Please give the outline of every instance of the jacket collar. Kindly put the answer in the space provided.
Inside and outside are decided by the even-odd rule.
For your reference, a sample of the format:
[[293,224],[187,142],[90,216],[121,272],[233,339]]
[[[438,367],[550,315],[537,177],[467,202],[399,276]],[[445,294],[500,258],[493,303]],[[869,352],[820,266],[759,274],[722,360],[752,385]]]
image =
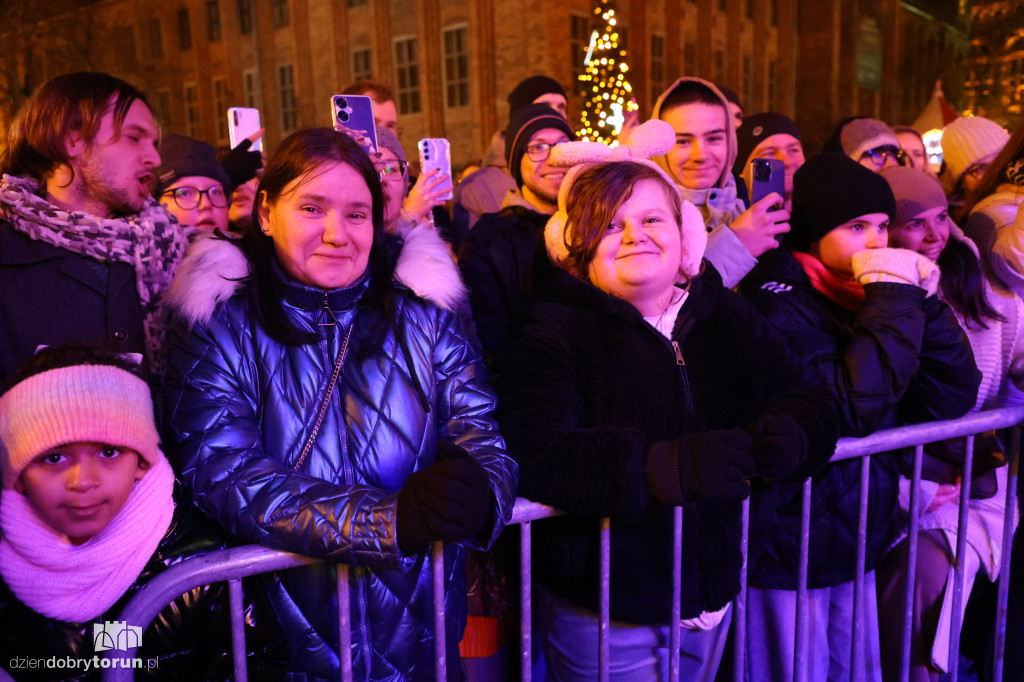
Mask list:
[[369,286],[371,266],[369,264],[361,276],[349,287],[341,288],[328,291],[300,283],[283,271],[276,259],[273,265],[275,274],[285,283],[285,301],[301,310],[316,311],[327,308],[333,311],[349,310],[354,308]]

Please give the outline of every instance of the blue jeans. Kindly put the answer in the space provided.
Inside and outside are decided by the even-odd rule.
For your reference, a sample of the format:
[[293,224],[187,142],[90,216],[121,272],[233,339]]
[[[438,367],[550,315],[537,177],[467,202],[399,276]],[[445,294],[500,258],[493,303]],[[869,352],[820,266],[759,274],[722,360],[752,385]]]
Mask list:
[[[796,622],[796,591],[749,588],[747,594],[747,630],[746,681],[751,682],[789,682],[793,680]],[[854,582],[848,582],[834,587],[808,590],[808,622],[807,681],[843,682],[851,679],[852,621],[854,598]],[[863,595],[864,659],[864,679],[870,682],[881,682],[881,671],[875,579],[874,571],[865,574]]]
[[[543,644],[549,679],[553,682],[590,682],[598,677],[599,642],[598,637],[599,618],[597,614],[557,596],[539,586],[536,590],[535,606],[544,634]],[[642,682],[667,680],[669,667],[669,626],[639,626],[613,621],[610,626],[610,679],[619,682]],[[680,680],[712,681],[718,669],[730,623],[732,611],[730,607],[720,624],[711,630],[697,632],[680,630]]]

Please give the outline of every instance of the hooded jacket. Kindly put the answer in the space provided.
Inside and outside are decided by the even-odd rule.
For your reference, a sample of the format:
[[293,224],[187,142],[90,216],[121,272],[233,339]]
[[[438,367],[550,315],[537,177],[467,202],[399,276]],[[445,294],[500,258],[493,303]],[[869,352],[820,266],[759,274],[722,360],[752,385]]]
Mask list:
[[702,86],[721,102],[724,114],[727,149],[721,173],[710,189],[693,189],[682,186],[666,156],[652,157],[677,183],[681,196],[692,203],[700,209],[709,232],[708,245],[705,256],[719,272],[726,286],[732,288],[756,265],[756,260],[728,227],[747,209],[737,193],[736,179],[731,172],[737,153],[737,143],[735,129],[728,114],[729,110],[727,100],[713,83],[694,77],[682,77],[676,81],[657,99],[652,112],[652,118],[661,119],[663,103],[672,93],[683,85],[696,84]]
[[[567,515],[534,525],[536,578],[560,596],[593,611],[598,608],[598,519],[611,516],[611,618],[634,624],[665,624],[671,615],[673,509],[653,498],[644,470],[651,445],[692,433],[746,426],[762,415],[789,414],[804,428],[809,442],[807,466],[812,470],[829,459],[837,436],[835,407],[826,390],[808,381],[782,338],[739,296],[723,287],[716,271],[710,269],[692,281],[669,340],[647,323],[635,307],[557,269],[538,278],[534,304],[523,326],[515,333],[509,353],[510,368],[498,380],[502,429],[522,470],[522,496],[566,510]],[[741,504],[708,500],[683,506],[682,618],[725,607],[739,591]],[[752,501],[751,543],[765,534],[775,492],[760,490]]]
[[[806,366],[832,389],[839,405],[841,436],[866,436],[877,430],[909,423],[958,418],[974,407],[980,378],[968,341],[949,307],[933,296],[926,299],[924,289],[907,284],[881,282],[864,285],[866,299],[855,312],[841,306],[814,289],[803,268],[787,249],[776,249],[763,255],[757,268],[744,283],[742,293],[769,322],[785,335]],[[808,588],[833,587],[855,579],[860,460],[833,463],[813,480],[809,545]],[[801,500],[799,496],[777,510],[768,541],[768,548],[752,571],[749,584],[762,588],[795,590],[797,586],[799,543],[801,532]],[[866,566],[870,572],[887,551],[896,530],[894,520],[898,489],[895,456],[871,457]]]
[[[403,555],[396,540],[396,496],[409,475],[435,462],[438,439],[449,440],[466,449],[484,468],[490,480],[494,509],[479,537],[445,547],[446,645],[453,662],[465,623],[464,551],[490,546],[512,514],[518,475],[516,464],[507,456],[493,416],[495,403],[475,344],[466,337],[451,304],[445,309],[413,294],[406,287],[425,293],[458,283],[454,264],[443,274],[422,275],[422,234],[441,244],[431,231],[414,231],[398,258],[396,320],[379,346],[371,348],[364,342],[383,312],[363,303],[368,281],[330,293],[304,286],[279,273],[286,283],[285,310],[293,324],[319,335],[319,342],[289,348],[272,339],[252,318],[245,294],[234,295],[248,269],[246,258],[231,242],[209,238],[197,241],[179,272],[170,300],[195,326],[171,341],[169,382],[165,404],[167,449],[199,507],[232,533],[248,541],[325,560],[326,564],[256,578],[258,607],[276,618],[286,645],[282,655],[295,679],[338,679],[338,619],[334,563],[349,564],[354,678],[386,680],[434,679],[433,611],[430,562],[424,555]],[[350,330],[349,350],[308,457],[300,462],[300,452],[309,438],[334,365]]]
[[1024,202],[1024,187],[1007,182],[998,186],[995,192],[976,204],[964,223],[965,234],[976,243],[984,263],[992,274],[1018,296],[1024,296],[1024,218],[1018,218],[1019,209]]

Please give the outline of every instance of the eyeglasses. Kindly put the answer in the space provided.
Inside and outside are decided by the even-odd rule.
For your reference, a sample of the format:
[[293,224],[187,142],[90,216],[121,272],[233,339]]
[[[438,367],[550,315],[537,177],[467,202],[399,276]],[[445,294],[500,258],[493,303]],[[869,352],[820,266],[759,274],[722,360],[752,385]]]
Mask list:
[[211,205],[218,208],[223,208],[229,206],[229,198],[224,186],[217,185],[204,190],[188,186],[179,187],[164,191],[163,196],[171,195],[178,207],[184,210],[190,210],[199,206],[202,196],[206,195]]
[[884,166],[888,158],[891,157],[901,166],[908,165],[908,160],[906,152],[902,149],[891,145],[885,145],[864,151],[859,160],[863,160],[866,157],[870,158],[873,163],[880,167]]
[[969,176],[977,180],[982,178],[986,172],[989,165],[988,163],[977,163],[968,168],[964,173],[964,175]]
[[408,169],[408,163],[398,160],[374,164],[382,183],[389,180],[398,180],[404,178]]
[[541,162],[545,161],[549,158],[551,149],[564,141],[565,140],[553,143],[538,143],[527,146],[525,150],[530,160],[536,162]]

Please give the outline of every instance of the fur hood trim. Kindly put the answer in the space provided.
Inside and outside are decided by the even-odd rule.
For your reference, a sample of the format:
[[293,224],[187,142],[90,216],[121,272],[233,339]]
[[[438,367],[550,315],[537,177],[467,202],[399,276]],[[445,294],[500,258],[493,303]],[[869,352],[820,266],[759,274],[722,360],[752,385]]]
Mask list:
[[[219,304],[229,299],[242,289],[250,272],[247,257],[231,238],[219,238],[211,233],[201,235],[191,244],[164,298],[165,303],[184,318],[190,326],[207,322]],[[454,310],[466,297],[466,290],[448,246],[433,229],[404,224],[398,229],[405,242],[398,257],[395,272],[395,280],[418,296],[432,302],[446,310]]]

